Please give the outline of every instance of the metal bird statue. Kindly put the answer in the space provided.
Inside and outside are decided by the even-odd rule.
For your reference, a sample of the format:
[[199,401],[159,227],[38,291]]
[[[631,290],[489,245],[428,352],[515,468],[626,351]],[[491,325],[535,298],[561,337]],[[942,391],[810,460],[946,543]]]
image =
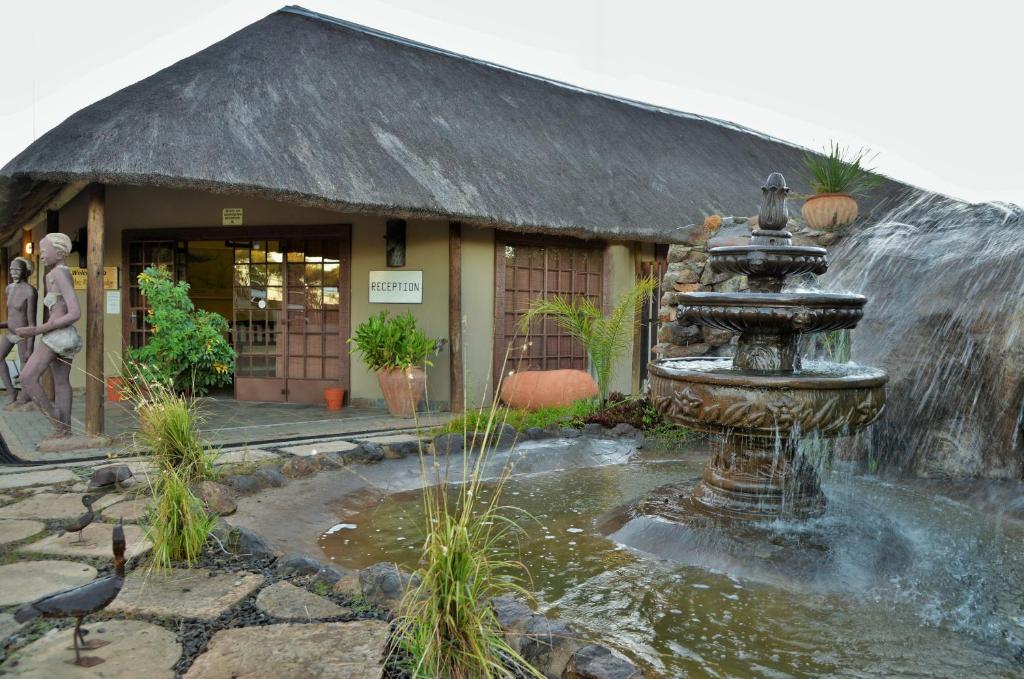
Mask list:
[[82,530],[94,521],[95,515],[92,509],[92,505],[95,500],[91,495],[84,495],[81,500],[87,511],[75,520],[67,522],[64,527],[64,532],[70,533],[77,531],[79,534],[77,542],[82,542]]
[[90,668],[105,661],[101,658],[80,655],[80,647],[90,651],[110,643],[96,638],[86,643],[81,626],[84,617],[106,608],[118,595],[123,587],[125,575],[125,555],[126,543],[123,525],[118,525],[113,528],[112,541],[115,569],[115,573],[82,585],[45,596],[20,608],[15,614],[15,620],[22,624],[38,617],[51,618],[75,617],[77,619],[73,636],[75,655],[74,664]]

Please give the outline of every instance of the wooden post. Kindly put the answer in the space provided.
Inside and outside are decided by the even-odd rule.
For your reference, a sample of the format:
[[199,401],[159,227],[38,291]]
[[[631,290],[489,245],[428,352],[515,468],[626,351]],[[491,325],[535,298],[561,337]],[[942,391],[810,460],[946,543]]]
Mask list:
[[90,192],[88,205],[87,228],[87,276],[86,315],[87,326],[86,341],[86,390],[85,423],[87,435],[102,436],[104,429],[104,276],[105,189],[103,185],[94,185]]
[[449,325],[450,355],[450,410],[454,413],[461,413],[464,409],[464,380],[462,326],[462,294],[461,283],[462,243],[461,224],[453,221],[450,225],[449,252]]

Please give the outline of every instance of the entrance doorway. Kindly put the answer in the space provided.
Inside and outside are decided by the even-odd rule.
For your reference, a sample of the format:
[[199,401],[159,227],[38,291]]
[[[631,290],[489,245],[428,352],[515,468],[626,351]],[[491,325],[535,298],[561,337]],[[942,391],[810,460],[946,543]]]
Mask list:
[[125,269],[129,274],[124,308],[126,345],[139,347],[150,335],[144,297],[138,292],[137,277],[146,266],[161,265],[169,268],[175,279],[189,281],[192,300],[196,307],[221,314],[228,320],[231,342],[237,354],[233,384],[234,396],[239,400],[322,404],[324,388],[349,386],[349,359],[345,340],[349,333],[349,226],[328,227],[302,227],[243,229],[161,230],[161,240],[149,240],[145,231],[125,232]]

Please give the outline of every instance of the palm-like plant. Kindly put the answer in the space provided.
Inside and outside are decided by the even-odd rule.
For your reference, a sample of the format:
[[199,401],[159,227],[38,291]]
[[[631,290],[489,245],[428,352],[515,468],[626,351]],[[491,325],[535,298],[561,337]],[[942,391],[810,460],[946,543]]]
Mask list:
[[558,295],[534,301],[526,313],[520,319],[520,330],[526,333],[530,324],[539,317],[550,317],[563,329],[582,343],[587,353],[591,369],[597,382],[602,404],[607,399],[612,368],[614,363],[629,347],[638,322],[638,315],[644,302],[648,300],[657,288],[657,281],[653,278],[646,278],[639,281],[622,295],[608,314],[604,314],[599,307],[586,297],[566,298]]

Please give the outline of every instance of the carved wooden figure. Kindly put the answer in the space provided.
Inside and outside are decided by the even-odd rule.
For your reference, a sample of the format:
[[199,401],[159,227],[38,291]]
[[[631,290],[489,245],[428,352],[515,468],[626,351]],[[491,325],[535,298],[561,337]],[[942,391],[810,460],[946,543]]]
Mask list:
[[[49,319],[43,324],[18,328],[14,334],[27,339],[40,335],[40,341],[35,344],[33,352],[21,373],[23,387],[35,404],[55,423],[55,432],[40,444],[40,449],[45,450],[50,440],[71,437],[70,428],[72,396],[70,377],[72,358],[82,347],[82,341],[73,324],[81,318],[81,310],[73,286],[71,274],[64,261],[72,246],[70,238],[63,233],[51,233],[40,241],[40,256],[46,271],[44,304],[49,310]],[[40,383],[40,377],[47,368],[51,370],[54,380],[55,403],[50,403]]]
[[15,332],[20,328],[35,327],[36,319],[37,295],[36,290],[29,282],[33,269],[32,263],[25,258],[17,257],[10,262],[9,274],[11,282],[6,289],[7,319],[0,324],[0,329],[8,330],[0,336],[0,377],[6,390],[5,404],[9,406],[16,402],[29,403],[29,393],[16,394],[6,359],[12,348],[17,347],[20,364],[24,368],[33,350],[34,338],[20,336]]

